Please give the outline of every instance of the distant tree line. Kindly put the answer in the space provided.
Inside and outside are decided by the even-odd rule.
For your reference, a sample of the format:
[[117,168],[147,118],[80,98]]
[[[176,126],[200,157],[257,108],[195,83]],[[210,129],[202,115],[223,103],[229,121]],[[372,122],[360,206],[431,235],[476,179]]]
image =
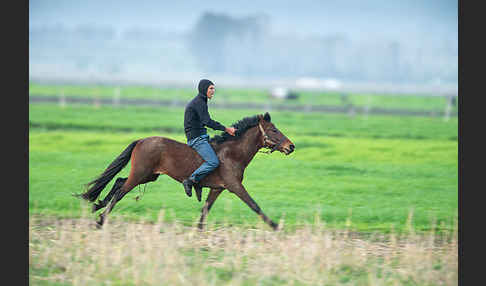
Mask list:
[[270,74],[277,76],[305,76],[342,78],[346,79],[395,82],[410,81],[429,81],[438,78],[444,81],[457,81],[457,50],[452,43],[432,44],[427,47],[425,42],[421,47],[415,47],[406,42],[390,40],[377,43],[371,42],[358,43],[341,34],[330,35],[326,37],[317,37],[276,36],[272,35],[269,26],[270,20],[263,16],[257,16],[242,18],[235,18],[227,15],[208,12],[200,17],[189,37],[190,50],[202,68],[208,72],[221,72],[245,76]]

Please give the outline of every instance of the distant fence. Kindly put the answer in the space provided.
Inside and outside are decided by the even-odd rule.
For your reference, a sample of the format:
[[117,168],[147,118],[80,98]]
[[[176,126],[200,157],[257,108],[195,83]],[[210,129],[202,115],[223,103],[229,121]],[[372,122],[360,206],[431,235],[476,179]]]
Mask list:
[[[361,114],[366,115],[370,114],[383,115],[419,116],[436,117],[443,117],[447,120],[452,116],[457,116],[458,112],[452,112],[452,106],[455,98],[450,97],[444,111],[429,111],[405,109],[388,108],[384,108],[365,106],[346,105],[342,106],[322,105],[290,105],[270,103],[270,102],[261,104],[253,103],[211,103],[211,108],[232,109],[259,109],[269,111],[273,110],[282,111],[314,112],[327,113],[346,113],[350,115],[354,115]],[[37,95],[33,94],[29,95],[29,103],[57,103],[63,107],[69,103],[76,104],[88,104],[96,106],[104,105],[115,106],[153,106],[176,107],[184,107],[188,102],[177,100],[138,99],[120,98],[118,92],[111,98],[89,97],[79,97],[59,95]]]

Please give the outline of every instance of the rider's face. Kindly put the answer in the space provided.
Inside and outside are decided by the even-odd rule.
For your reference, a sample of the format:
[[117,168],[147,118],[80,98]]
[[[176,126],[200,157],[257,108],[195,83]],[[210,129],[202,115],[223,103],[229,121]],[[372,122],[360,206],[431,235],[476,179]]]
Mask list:
[[215,92],[215,86],[213,85],[211,85],[208,87],[207,94],[208,99],[211,99],[213,96]]

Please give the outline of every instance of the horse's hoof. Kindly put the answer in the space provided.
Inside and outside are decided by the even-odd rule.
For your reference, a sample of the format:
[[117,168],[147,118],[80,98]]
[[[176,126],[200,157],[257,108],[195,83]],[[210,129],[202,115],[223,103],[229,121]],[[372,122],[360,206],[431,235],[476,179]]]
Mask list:
[[99,230],[101,228],[104,222],[104,221],[103,217],[100,216],[99,220],[96,221],[96,226]]
[[278,224],[277,224],[273,222],[270,223],[272,224],[270,224],[273,230],[275,231],[279,230]]

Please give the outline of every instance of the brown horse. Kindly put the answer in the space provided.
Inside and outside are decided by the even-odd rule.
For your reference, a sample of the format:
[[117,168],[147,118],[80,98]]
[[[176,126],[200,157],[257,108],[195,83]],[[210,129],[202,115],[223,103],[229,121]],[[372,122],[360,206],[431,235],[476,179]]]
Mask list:
[[[88,190],[79,196],[91,202],[96,200],[104,188],[127,164],[131,159],[131,167],[128,178],[118,178],[107,196],[93,205],[94,212],[108,205],[97,222],[100,227],[117,202],[136,186],[142,184],[156,180],[160,174],[165,174],[176,180],[181,182],[204,162],[198,153],[186,144],[175,141],[168,138],[154,136],[134,141],[113,161],[101,175],[87,184]],[[267,112],[263,115],[257,115],[245,118],[232,125],[237,131],[234,137],[225,132],[212,138],[210,142],[220,161],[220,166],[198,183],[202,187],[209,187],[210,191],[203,207],[198,227],[202,229],[205,218],[221,192],[226,189],[235,194],[263,219],[268,224],[276,230],[279,226],[266,216],[257,204],[250,196],[242,184],[244,171],[257,152],[262,148],[268,148],[272,152],[277,150],[288,155],[294,151],[295,145],[276,128]],[[197,198],[200,199],[200,191]]]

